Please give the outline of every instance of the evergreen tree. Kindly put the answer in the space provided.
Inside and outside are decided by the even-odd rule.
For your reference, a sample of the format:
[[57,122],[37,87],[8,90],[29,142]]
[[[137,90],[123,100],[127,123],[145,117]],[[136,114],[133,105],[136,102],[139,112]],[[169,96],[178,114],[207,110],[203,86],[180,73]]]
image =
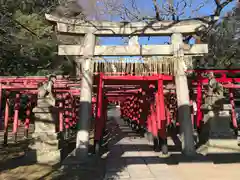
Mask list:
[[234,11],[230,15],[226,17],[213,29],[213,33],[209,36],[209,44],[210,52],[207,58],[213,58],[215,68],[234,68],[232,69],[240,68],[240,60],[239,62],[240,54],[240,8],[238,7],[233,10]]
[[69,74],[73,73],[74,66],[70,58],[66,58],[57,56],[57,44],[62,43],[58,41],[67,40],[70,44],[73,38],[63,37],[64,36],[57,37],[57,34],[54,32],[53,25],[45,20],[45,13],[58,13],[58,15],[73,17],[74,16],[82,16],[81,9],[75,2],[67,0],[61,1],[60,5],[58,0],[3,0],[0,4],[0,15],[1,19],[0,34],[0,52],[1,50],[0,59],[0,75],[14,75],[18,76],[31,75],[45,75],[51,73],[61,73]]

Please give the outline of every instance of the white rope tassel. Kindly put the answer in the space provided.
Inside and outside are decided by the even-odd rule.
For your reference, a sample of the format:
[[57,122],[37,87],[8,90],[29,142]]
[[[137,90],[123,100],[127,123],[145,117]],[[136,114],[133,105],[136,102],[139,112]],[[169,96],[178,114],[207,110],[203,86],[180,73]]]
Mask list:
[[117,68],[116,67],[113,63],[111,64],[112,72],[116,73],[117,72]]

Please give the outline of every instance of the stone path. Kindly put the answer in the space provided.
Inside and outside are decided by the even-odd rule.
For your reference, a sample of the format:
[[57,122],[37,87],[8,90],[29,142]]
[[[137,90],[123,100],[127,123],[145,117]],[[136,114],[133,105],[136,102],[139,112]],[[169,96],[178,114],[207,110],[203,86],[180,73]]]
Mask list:
[[[231,164],[215,164],[210,159],[185,160],[179,152],[171,152],[171,156],[168,158],[161,158],[159,153],[153,152],[146,139],[145,138],[141,138],[130,129],[119,117],[119,110],[112,110],[109,114],[110,118],[109,125],[111,132],[112,139],[109,145],[109,151],[107,155],[106,166],[106,171],[104,180],[193,180],[191,179],[200,180],[225,180],[238,179],[240,176],[239,166],[240,168],[240,156],[237,156],[236,162]],[[226,156],[220,156],[220,158],[229,158]]]
[[162,159],[159,157],[160,153],[153,152],[151,146],[149,146],[147,140],[144,138],[140,138],[138,134],[134,133],[119,117],[119,112],[116,110],[113,114],[112,122],[110,121],[112,129],[113,129],[111,133],[117,135],[113,139],[109,146],[109,154],[107,155],[106,170],[105,180],[115,179],[136,180],[140,179],[145,180],[155,180],[164,178],[164,180],[178,180],[177,176],[175,176],[174,172],[171,172],[167,165],[163,163]]

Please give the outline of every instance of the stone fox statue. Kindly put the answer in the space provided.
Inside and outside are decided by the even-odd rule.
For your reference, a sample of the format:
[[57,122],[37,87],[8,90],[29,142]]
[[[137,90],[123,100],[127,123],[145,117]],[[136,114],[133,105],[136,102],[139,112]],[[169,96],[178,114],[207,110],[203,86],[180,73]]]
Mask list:
[[48,81],[44,83],[40,83],[38,89],[38,98],[45,98],[47,96],[51,96],[49,97],[54,98],[53,93],[53,89],[54,81],[56,80],[56,76],[55,75],[51,75],[48,77]]
[[217,82],[214,76],[214,73],[211,72],[209,75],[208,90],[206,102],[209,105],[214,105],[216,101],[222,98],[223,96],[223,88],[221,84]]
[[210,95],[215,94],[219,94],[220,96],[223,91],[223,88],[221,84],[217,82],[215,78],[213,73],[211,72],[209,75],[208,91],[209,90],[208,92]]
[[211,72],[209,75],[209,81],[208,86],[210,93],[215,93],[220,94],[222,92],[223,88],[221,84],[217,82],[215,78],[213,73]]

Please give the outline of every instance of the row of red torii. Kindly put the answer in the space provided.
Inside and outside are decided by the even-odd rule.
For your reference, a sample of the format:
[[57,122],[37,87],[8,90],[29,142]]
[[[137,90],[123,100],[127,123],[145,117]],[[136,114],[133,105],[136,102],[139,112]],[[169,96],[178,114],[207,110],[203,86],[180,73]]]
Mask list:
[[[106,121],[107,104],[113,102],[120,102],[121,106],[121,116],[131,124],[136,130],[146,130],[156,137],[159,130],[162,139],[166,138],[168,133],[165,129],[172,125],[180,125],[176,118],[177,106],[175,88],[173,84],[173,76],[169,75],[161,75],[153,74],[149,76],[118,75],[110,76],[106,73],[95,73],[93,83],[92,114],[94,118],[95,132],[95,144],[98,144],[102,138],[103,131]],[[38,84],[47,80],[47,77],[0,77],[1,84],[0,89],[1,98],[0,105],[4,106],[3,121],[4,119],[4,144],[7,144],[9,127],[12,121],[13,125],[13,129],[14,140],[17,141],[18,128],[21,121],[24,122],[25,127],[24,129],[25,137],[27,137],[30,123],[33,122],[32,111],[36,105],[38,89]],[[234,84],[240,82],[240,78],[236,77],[240,72],[240,70],[193,70],[198,76],[191,80],[191,89],[194,90],[190,95],[190,100],[196,102],[195,114],[192,110],[191,118],[194,129],[201,130],[203,121],[203,113],[201,108],[204,102],[205,91],[208,83],[208,78],[201,76],[205,73],[214,72],[217,76],[216,80],[222,84],[224,88],[228,89],[229,93],[229,99],[228,101],[231,105],[231,120],[234,130],[238,130],[239,126],[237,122],[234,99],[234,89],[239,89],[240,85]],[[59,115],[57,131],[68,136],[69,131],[76,125],[79,120],[77,113],[79,109],[80,82],[75,79],[58,77],[54,85],[54,94],[56,95],[58,111]],[[27,97],[26,104],[21,103],[21,97]],[[19,116],[25,110],[25,119]],[[15,111],[10,112],[11,108]],[[24,107],[20,108],[21,104]]]

